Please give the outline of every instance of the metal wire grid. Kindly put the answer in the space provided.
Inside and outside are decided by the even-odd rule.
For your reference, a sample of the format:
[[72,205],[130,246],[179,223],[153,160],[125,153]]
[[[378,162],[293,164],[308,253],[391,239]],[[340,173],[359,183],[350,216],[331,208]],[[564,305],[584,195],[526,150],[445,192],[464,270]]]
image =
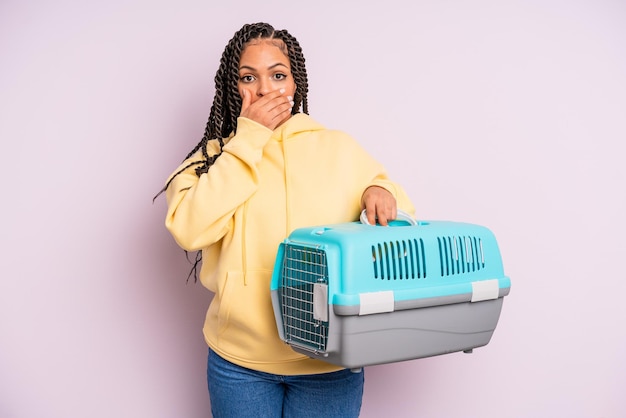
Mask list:
[[282,271],[280,294],[285,339],[288,343],[297,345],[317,351],[325,351],[328,337],[328,322],[321,321],[314,318],[313,289],[315,284],[328,284],[326,254],[323,250],[290,244],[285,246],[285,250]]

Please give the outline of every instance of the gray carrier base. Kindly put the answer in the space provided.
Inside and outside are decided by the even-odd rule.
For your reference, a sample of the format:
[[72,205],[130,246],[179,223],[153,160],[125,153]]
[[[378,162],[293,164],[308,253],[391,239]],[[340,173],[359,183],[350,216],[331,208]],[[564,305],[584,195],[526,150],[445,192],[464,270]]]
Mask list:
[[[327,333],[327,345],[325,351],[317,350],[309,344],[287,339],[286,341],[294,351],[334,364],[348,368],[359,368],[365,366],[422,358],[462,351],[469,352],[474,349],[488,344],[497,325],[503,302],[503,294],[500,298],[478,302],[455,303],[360,316],[339,314],[330,305]],[[341,314],[345,307],[334,306]],[[279,297],[274,291],[273,298]],[[284,333],[279,329],[282,338]]]

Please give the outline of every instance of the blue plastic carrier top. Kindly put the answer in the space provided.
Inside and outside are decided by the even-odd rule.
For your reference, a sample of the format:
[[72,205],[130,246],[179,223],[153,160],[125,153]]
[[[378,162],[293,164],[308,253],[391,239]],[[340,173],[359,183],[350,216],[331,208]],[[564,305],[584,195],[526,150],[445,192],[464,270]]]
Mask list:
[[402,309],[453,302],[493,299],[507,294],[510,287],[510,279],[504,275],[500,252],[494,235],[486,227],[465,223],[446,221],[421,221],[413,226],[404,221],[392,221],[388,227],[365,225],[359,222],[345,223],[320,227],[302,228],[294,231],[279,247],[275,265],[282,267],[274,269],[271,285],[272,290],[296,284],[303,278],[328,285],[328,304],[333,305],[337,314],[363,314],[368,308],[362,304],[389,304],[393,299],[394,309]]

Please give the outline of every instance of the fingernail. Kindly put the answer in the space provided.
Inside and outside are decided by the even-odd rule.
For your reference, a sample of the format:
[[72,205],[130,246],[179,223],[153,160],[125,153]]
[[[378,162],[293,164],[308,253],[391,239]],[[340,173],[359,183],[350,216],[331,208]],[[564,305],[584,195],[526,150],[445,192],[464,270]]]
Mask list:
[[282,94],[285,93],[285,89],[283,88],[281,89],[280,90],[281,95]]

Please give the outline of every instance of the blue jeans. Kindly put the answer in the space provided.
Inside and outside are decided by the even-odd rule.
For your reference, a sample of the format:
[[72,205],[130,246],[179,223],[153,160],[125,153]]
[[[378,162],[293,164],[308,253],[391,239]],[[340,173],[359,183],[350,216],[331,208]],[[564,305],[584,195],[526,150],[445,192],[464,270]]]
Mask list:
[[261,418],[281,417],[290,418],[300,417],[305,418],[330,418],[335,417],[346,418],[359,416],[362,400],[364,380],[364,371],[354,372],[348,369],[322,374],[288,376],[276,375],[247,369],[229,362],[219,356],[214,351],[209,350],[207,373],[212,414],[214,418],[244,418],[248,417]]

